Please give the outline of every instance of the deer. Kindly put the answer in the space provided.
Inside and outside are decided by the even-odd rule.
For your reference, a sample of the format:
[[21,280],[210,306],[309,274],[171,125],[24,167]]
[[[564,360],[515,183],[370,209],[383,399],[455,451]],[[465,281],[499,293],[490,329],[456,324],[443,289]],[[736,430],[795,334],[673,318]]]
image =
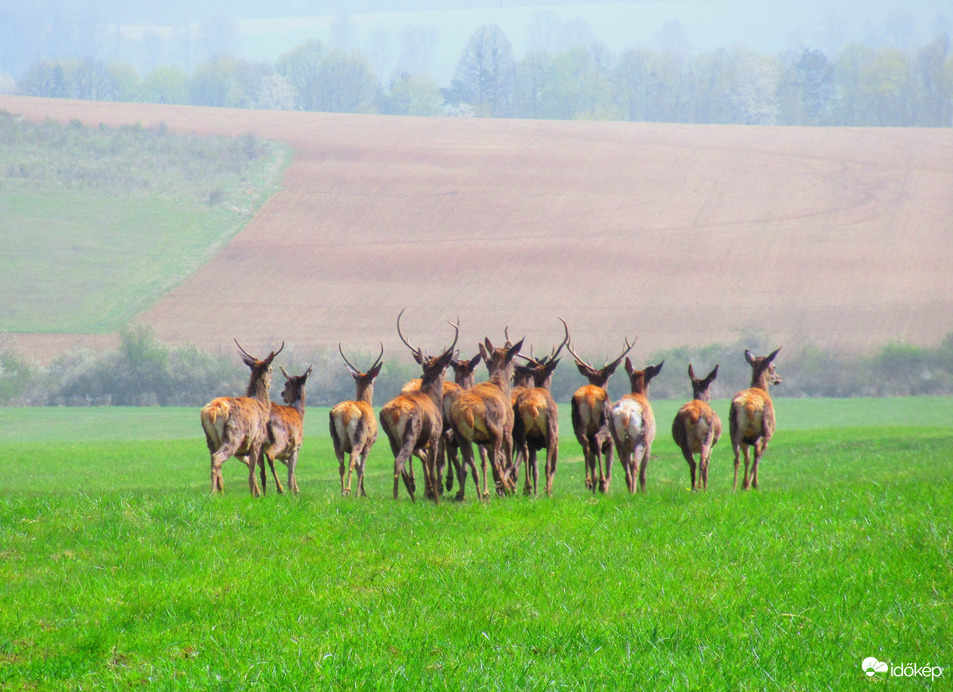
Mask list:
[[[710,406],[711,389],[718,372],[718,364],[706,377],[699,379],[696,375],[691,362],[688,366],[688,374],[692,385],[693,400],[680,407],[673,421],[672,434],[675,442],[682,452],[689,466],[692,491],[700,489],[707,491],[709,464],[713,448],[722,435],[722,426],[720,418]],[[694,454],[699,454],[697,478]]]
[[547,496],[552,496],[558,453],[558,409],[550,391],[554,372],[559,362],[558,354],[569,341],[568,326],[563,342],[548,356],[537,359],[531,348],[531,357],[521,356],[529,365],[516,368],[526,368],[533,378],[532,387],[526,386],[514,396],[514,450],[521,456],[526,472],[523,494],[537,496],[539,474],[537,460],[537,452],[546,449],[545,471]]
[[284,341],[277,351],[272,351],[266,358],[259,360],[252,356],[236,341],[241,359],[251,371],[249,383],[244,397],[222,397],[214,399],[201,409],[200,417],[211,458],[211,475],[212,493],[220,492],[224,495],[224,482],[220,466],[233,455],[249,467],[249,489],[254,498],[262,494],[255,475],[256,466],[260,467],[264,476],[264,449],[267,443],[271,404],[269,393],[271,382],[271,365],[274,359],[284,348]]
[[[355,470],[357,474],[357,497],[366,497],[364,482],[366,460],[377,438],[378,427],[373,408],[373,397],[374,383],[382,368],[383,344],[377,358],[366,372],[361,372],[348,361],[339,342],[339,350],[349,373],[355,381],[356,391],[355,400],[339,402],[329,412],[329,426],[335,454],[338,460],[342,496],[348,496],[351,492],[351,475]],[[345,468],[344,455],[349,454],[349,463]]]
[[498,494],[503,494],[515,490],[515,483],[509,474],[513,445],[512,434],[514,419],[510,387],[514,359],[521,349],[524,339],[512,346],[508,339],[502,347],[495,348],[487,336],[479,348],[490,379],[454,396],[451,406],[452,425],[463,459],[459,476],[460,486],[455,499],[463,501],[465,494],[466,468],[472,471],[478,497],[488,498],[487,461],[483,461],[483,490],[481,494],[478,473],[474,460],[472,444],[483,444],[487,446],[489,460]]
[[425,496],[439,503],[439,478],[437,474],[437,458],[443,426],[443,410],[442,405],[445,371],[453,357],[454,351],[459,335],[459,324],[454,325],[455,335],[452,345],[438,356],[430,356],[410,344],[401,332],[400,325],[403,309],[397,319],[398,334],[422,369],[421,385],[418,391],[399,395],[386,404],[381,410],[379,416],[381,424],[388,437],[395,458],[393,496],[398,500],[399,482],[401,477],[413,503],[416,484],[413,479],[411,455],[419,456],[423,465],[425,478]]
[[[450,408],[454,396],[461,391],[472,387],[475,381],[475,370],[482,358],[482,354],[478,353],[473,358],[460,360],[457,351],[450,363],[450,367],[454,372],[454,382],[445,381],[443,387],[443,430],[438,456],[438,472],[441,477],[446,466],[446,492],[452,491],[454,483],[454,474],[459,475],[459,450],[451,423]],[[419,391],[421,381],[419,378],[410,381],[402,387],[401,394]],[[481,446],[480,451],[481,457],[485,457],[485,448]]]
[[[782,381],[773,362],[780,350],[779,348],[767,356],[757,357],[749,350],[745,349],[745,357],[752,369],[751,387],[736,393],[732,399],[729,414],[729,429],[734,457],[734,476],[733,489],[737,489],[738,472],[741,452],[744,454],[744,466],[743,490],[758,487],[758,468],[762,457],[775,430],[776,421],[774,407],[768,390],[770,385],[778,385]],[[754,446],[754,459],[749,478],[749,449]]]
[[650,381],[662,371],[664,360],[657,365],[649,365],[643,370],[636,370],[630,358],[626,358],[625,368],[630,380],[630,393],[622,397],[610,410],[610,429],[620,462],[625,472],[627,484],[630,494],[636,493],[636,481],[638,481],[638,492],[645,492],[646,473],[652,446],[656,433],[656,425],[653,411],[648,398]]
[[625,339],[625,349],[619,357],[597,370],[589,361],[584,361],[572,350],[571,341],[567,344],[567,348],[574,359],[578,370],[590,383],[575,390],[571,400],[571,418],[575,435],[582,447],[586,466],[585,477],[585,487],[594,492],[598,489],[603,493],[607,492],[611,481],[611,469],[613,453],[613,442],[608,423],[611,404],[606,389],[608,381],[622,360],[634,346]]
[[[283,493],[283,488],[276,473],[274,463],[276,459],[287,466],[288,478],[287,482],[289,490],[294,494],[298,494],[299,490],[295,474],[299,451],[303,441],[303,422],[305,411],[305,386],[314,366],[309,366],[304,374],[297,376],[291,376],[279,365],[280,370],[286,381],[281,396],[286,405],[281,405],[271,402],[270,407],[269,432],[269,441],[264,450],[264,458],[268,463],[276,484],[278,493]],[[262,468],[262,489],[265,490],[265,476]]]

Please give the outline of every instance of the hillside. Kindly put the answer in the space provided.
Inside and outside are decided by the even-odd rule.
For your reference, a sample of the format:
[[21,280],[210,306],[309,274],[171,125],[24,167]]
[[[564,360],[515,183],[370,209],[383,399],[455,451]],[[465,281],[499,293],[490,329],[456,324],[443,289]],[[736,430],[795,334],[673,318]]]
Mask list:
[[[505,326],[542,349],[561,335],[557,314],[569,321],[577,351],[598,360],[638,333],[641,355],[662,347],[732,341],[748,329],[763,332],[772,343],[861,349],[895,340],[932,345],[953,326],[953,130],[764,128],[616,123],[407,118],[291,112],[239,111],[151,105],[63,101],[0,96],[0,108],[32,118],[78,119],[87,124],[164,123],[171,129],[207,134],[254,134],[287,141],[296,149],[281,190],[221,253],[139,317],[165,340],[221,350],[236,336],[250,350],[262,350],[283,339],[298,346],[374,347],[382,339],[388,352],[403,351],[393,325],[399,309],[406,307],[405,332],[415,344],[437,349],[452,335],[446,321],[461,316],[461,344],[466,355],[484,335],[499,339]],[[19,335],[20,350],[43,358],[77,343],[96,344],[103,340],[69,336]]]

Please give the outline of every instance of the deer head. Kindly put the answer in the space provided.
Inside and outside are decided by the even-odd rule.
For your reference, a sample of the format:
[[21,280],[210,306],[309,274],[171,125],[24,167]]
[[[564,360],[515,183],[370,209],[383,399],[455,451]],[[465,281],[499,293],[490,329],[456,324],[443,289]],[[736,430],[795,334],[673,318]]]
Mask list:
[[451,323],[455,330],[455,337],[451,346],[438,356],[428,356],[425,352],[409,343],[402,333],[400,326],[400,320],[404,310],[400,311],[397,320],[398,336],[411,352],[414,358],[421,366],[423,370],[421,388],[422,390],[442,378],[443,373],[453,359],[454,351],[459,335],[459,318],[456,324]]
[[711,399],[711,387],[717,376],[718,368],[717,364],[711,372],[705,377],[701,379],[696,377],[692,364],[688,365],[688,374],[692,383],[693,399],[699,400],[708,403]]
[[469,360],[459,360],[456,356],[451,360],[450,365],[454,372],[454,381],[463,388],[467,389],[473,386],[475,379],[475,370],[482,359],[482,354],[479,353]]
[[657,365],[649,365],[643,371],[636,370],[630,359],[626,357],[625,368],[630,380],[631,393],[636,394],[641,394],[647,397],[651,380],[660,373],[664,364],[664,360]]
[[349,373],[355,381],[357,394],[356,395],[357,400],[370,402],[372,397],[374,381],[379,374],[382,368],[383,344],[380,344],[381,348],[380,353],[370,368],[365,372],[361,372],[348,361],[339,342],[339,351],[345,363]]
[[525,339],[521,339],[517,344],[511,346],[508,339],[502,347],[494,348],[488,336],[483,343],[479,344],[479,349],[487,368],[490,380],[508,387],[512,376],[512,368],[513,360],[519,352]]
[[745,349],[745,358],[752,368],[752,387],[756,387],[767,390],[769,385],[775,385],[780,384],[782,380],[773,362],[781,349],[780,347],[767,356],[759,357],[755,356],[751,351]]
[[[572,348],[571,341],[567,341],[566,346],[576,362],[577,368],[582,375],[593,385],[604,388],[612,375],[622,360],[631,350],[637,341],[637,338],[631,345],[626,337],[625,342],[626,349],[616,359],[611,362],[607,362],[601,369],[596,369],[589,361],[585,361],[578,356]],[[568,325],[566,331],[568,337]]]
[[251,370],[251,377],[246,395],[249,397],[269,400],[268,392],[271,385],[271,366],[274,359],[283,349],[284,341],[277,351],[272,351],[268,356],[261,360],[257,359],[249,353],[234,339],[239,350],[241,359]]
[[279,368],[286,381],[285,386],[281,392],[281,396],[284,402],[289,405],[304,401],[304,391],[306,382],[312,371],[313,366],[309,365],[305,373],[299,376],[291,376],[280,365]]

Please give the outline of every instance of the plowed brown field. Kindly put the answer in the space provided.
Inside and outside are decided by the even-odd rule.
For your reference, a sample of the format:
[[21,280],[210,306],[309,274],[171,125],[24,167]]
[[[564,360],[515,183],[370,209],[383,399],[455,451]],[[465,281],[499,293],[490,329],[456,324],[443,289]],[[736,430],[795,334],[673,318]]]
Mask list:
[[[139,318],[168,342],[230,350],[233,336],[254,353],[285,339],[301,348],[343,342],[348,349],[374,348],[381,339],[390,355],[402,350],[394,326],[398,310],[406,307],[405,332],[417,345],[436,349],[452,336],[446,320],[461,317],[461,345],[467,355],[484,335],[499,339],[505,328],[544,349],[561,335],[557,314],[568,320],[577,350],[599,358],[620,348],[624,336],[640,335],[639,350],[732,341],[746,329],[760,330],[778,345],[864,348],[894,340],[931,345],[953,329],[953,129],[832,129],[418,118],[216,109],[0,97],[0,107],[33,118],[78,119],[88,124],[164,123],[171,129],[211,134],[254,134],[289,141],[296,151],[280,191],[222,252]],[[19,342],[41,356],[74,343],[75,337],[22,336]]]

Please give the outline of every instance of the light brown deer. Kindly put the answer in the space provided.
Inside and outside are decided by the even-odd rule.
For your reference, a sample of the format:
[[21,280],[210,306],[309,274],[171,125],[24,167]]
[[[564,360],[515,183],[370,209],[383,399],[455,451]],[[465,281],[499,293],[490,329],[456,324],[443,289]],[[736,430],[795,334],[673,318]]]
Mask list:
[[253,497],[259,496],[261,491],[255,476],[256,467],[261,468],[264,474],[264,448],[268,441],[268,427],[271,403],[269,393],[271,382],[271,363],[284,347],[284,342],[277,351],[272,351],[264,360],[258,360],[246,352],[236,341],[242,360],[252,371],[245,397],[222,397],[214,399],[201,409],[200,416],[211,458],[211,473],[212,493],[219,491],[224,493],[224,483],[220,466],[233,455],[249,467],[249,488]]
[[[289,490],[294,494],[299,494],[299,489],[295,474],[299,453],[303,440],[303,421],[305,413],[305,385],[312,371],[312,365],[301,376],[292,376],[279,366],[280,370],[286,381],[281,396],[286,405],[279,405],[271,401],[269,427],[269,441],[264,450],[264,455],[269,465],[279,493],[283,493],[283,488],[277,476],[274,463],[276,459],[287,466],[287,482]],[[262,489],[265,489],[264,469],[262,471]]]
[[573,350],[570,343],[566,346],[574,358],[578,370],[590,383],[579,388],[574,392],[571,402],[571,418],[575,435],[582,447],[585,461],[585,487],[594,492],[597,488],[602,492],[607,492],[611,481],[611,470],[613,454],[613,442],[608,423],[611,404],[606,389],[608,381],[622,360],[633,347],[626,338],[625,344],[626,348],[618,358],[598,369],[588,362],[584,362]]
[[[717,377],[718,365],[704,378],[700,379],[695,376],[693,366],[689,363],[688,374],[692,384],[693,400],[683,405],[678,411],[673,421],[672,434],[677,445],[681,450],[689,466],[692,490],[701,489],[707,490],[709,466],[713,447],[718,441],[722,433],[722,425],[719,417],[710,406],[712,384]],[[697,477],[694,454],[699,454]]]
[[[329,427],[336,457],[339,463],[342,496],[348,496],[351,491],[351,473],[357,471],[357,497],[366,497],[364,486],[364,479],[366,460],[377,438],[378,427],[373,408],[373,397],[374,383],[382,368],[383,344],[379,355],[367,372],[360,372],[347,360],[339,342],[339,351],[356,386],[355,400],[341,402],[332,407],[329,416]],[[346,469],[344,458],[345,454],[349,454],[349,462]]]
[[422,382],[418,391],[400,395],[386,404],[380,411],[380,420],[395,456],[394,486],[394,499],[398,499],[399,481],[401,477],[412,501],[414,501],[415,484],[411,466],[411,456],[416,455],[421,459],[425,477],[425,496],[439,503],[440,491],[439,487],[440,479],[437,473],[437,457],[443,426],[442,400],[445,371],[451,361],[459,334],[459,325],[454,325],[455,337],[450,347],[438,356],[429,356],[409,343],[404,337],[400,329],[402,310],[397,319],[398,334],[422,368]]
[[[569,341],[568,327],[564,324],[566,331],[563,342],[548,356],[537,359],[531,348],[531,357],[522,356],[528,364],[517,368],[527,368],[533,379],[533,387],[524,387],[514,398],[514,426],[513,433],[515,454],[522,458],[525,469],[524,494],[537,495],[539,473],[536,452],[546,449],[545,473],[547,494],[551,497],[558,456],[558,407],[550,392],[553,375],[559,362],[558,354]],[[514,465],[519,468],[518,460]]]
[[[757,358],[750,350],[745,350],[745,358],[752,368],[752,379],[750,388],[737,393],[732,399],[729,414],[729,428],[734,458],[734,476],[733,489],[737,487],[738,472],[741,452],[743,453],[745,466],[743,484],[745,490],[758,487],[758,469],[760,461],[775,430],[776,419],[773,404],[768,391],[770,385],[776,385],[782,383],[773,362],[781,348],[766,356]],[[748,473],[749,469],[749,446],[754,446],[754,459],[750,477]]]
[[514,359],[522,346],[523,340],[512,346],[507,339],[505,345],[496,349],[487,337],[479,348],[488,371],[489,381],[474,385],[471,389],[460,392],[454,399],[451,406],[452,425],[463,457],[461,465],[460,484],[456,499],[463,500],[465,495],[466,468],[470,469],[473,474],[478,497],[488,497],[487,462],[483,462],[483,492],[479,486],[479,478],[474,460],[472,444],[483,444],[487,446],[489,460],[498,494],[515,490],[515,483],[510,477],[508,470],[512,457],[512,432],[514,419],[510,388]]
[[[459,447],[452,429],[450,409],[454,397],[461,391],[472,387],[475,381],[475,370],[482,358],[482,354],[479,353],[470,360],[459,360],[456,354],[450,363],[450,367],[454,372],[454,382],[444,381],[443,390],[443,432],[438,453],[438,471],[441,478],[446,467],[446,492],[452,491],[455,473],[458,477],[460,472],[459,453]],[[420,390],[421,379],[417,378],[404,385],[401,390],[402,395]],[[486,453],[485,448],[481,446],[480,451],[481,457],[485,457]]]
[[651,447],[656,434],[656,424],[653,410],[648,398],[650,381],[661,372],[664,361],[656,365],[650,365],[641,371],[635,369],[630,359],[626,357],[625,368],[630,380],[630,393],[624,396],[611,408],[609,426],[619,458],[626,475],[627,486],[631,495],[636,492],[636,481],[638,481],[638,492],[645,492],[646,474],[651,452]]

